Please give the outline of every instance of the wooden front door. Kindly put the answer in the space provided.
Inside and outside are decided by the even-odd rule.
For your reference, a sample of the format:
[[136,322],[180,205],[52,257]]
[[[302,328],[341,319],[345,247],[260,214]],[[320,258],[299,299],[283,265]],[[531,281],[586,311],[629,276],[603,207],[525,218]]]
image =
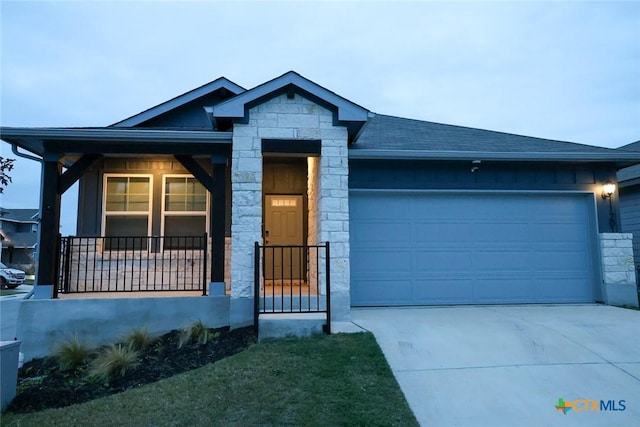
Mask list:
[[303,195],[265,195],[265,223],[264,242],[267,247],[264,255],[265,271],[265,279],[269,280],[290,279],[303,279],[303,272],[304,254],[302,248],[289,248],[285,246],[304,245],[303,224]]

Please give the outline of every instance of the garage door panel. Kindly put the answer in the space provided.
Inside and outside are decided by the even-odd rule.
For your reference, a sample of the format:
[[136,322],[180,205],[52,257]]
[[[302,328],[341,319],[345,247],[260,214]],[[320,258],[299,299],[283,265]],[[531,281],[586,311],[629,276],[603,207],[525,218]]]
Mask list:
[[538,223],[532,225],[532,241],[558,242],[565,241],[571,241],[583,243],[586,243],[588,234],[585,234],[584,223],[581,224],[573,222],[567,222],[563,223]]
[[522,276],[520,278],[512,277],[502,277],[483,278],[475,279],[473,283],[473,298],[475,302],[482,303],[509,303],[518,302],[531,297],[533,285],[530,279]]
[[470,229],[470,235],[466,240],[472,239],[470,243],[474,241],[479,242],[490,242],[497,241],[502,243],[507,242],[523,242],[529,234],[529,224],[493,221],[491,222],[483,222],[485,223],[475,222]]
[[365,221],[355,221],[350,224],[350,234],[352,238],[364,244],[373,244],[382,242],[386,245],[392,245],[396,243],[404,245],[406,244],[407,235],[409,231],[406,226],[406,222],[394,221],[367,220]]
[[539,278],[534,281],[534,287],[539,302],[593,302],[593,295],[588,289],[584,287],[584,279],[577,279],[574,277],[565,277],[555,282]]
[[394,272],[399,273],[405,272],[407,273],[411,272],[411,252],[405,248],[390,248],[386,250],[374,249],[360,251],[360,256],[354,257],[351,263],[351,267],[356,269],[356,271],[366,271],[367,274],[374,273]]
[[[390,218],[404,218],[408,216],[410,211],[410,200],[394,197],[396,198],[387,198],[384,203],[384,208],[386,213],[385,217]],[[349,207],[351,216],[359,221],[375,220],[380,218],[380,212],[371,211],[367,205],[357,205],[357,204]]]
[[469,277],[433,277],[435,278],[416,280],[413,284],[413,304],[423,304],[427,305],[440,304],[459,304],[472,303],[472,284]]
[[410,236],[411,240],[417,244],[424,243],[433,244],[435,241],[442,245],[450,243],[458,244],[468,239],[468,234],[471,228],[467,222],[453,221],[449,220],[443,221],[421,221],[410,218],[405,221],[404,225],[406,230],[407,228],[411,230]]
[[489,250],[479,250],[473,253],[473,267],[475,271],[496,273],[505,272],[516,272],[526,274],[530,269],[530,251],[524,250],[514,247],[513,249]]
[[592,246],[596,240],[593,196],[572,194],[559,195],[514,193],[508,194],[485,194],[352,192],[350,198],[351,273],[352,305],[383,305],[540,302],[588,302],[596,300],[597,272]]
[[429,251],[421,250],[414,250],[410,255],[414,272],[426,272],[435,273],[444,271],[451,272],[470,269],[472,262],[472,253],[469,251],[455,251],[434,249]]
[[351,286],[353,290],[352,297],[364,305],[412,305],[411,279],[392,278],[382,279],[374,277],[370,277],[359,280],[352,280]]
[[584,251],[576,249],[554,249],[531,252],[530,262],[532,271],[543,271],[546,269],[550,270],[553,274],[561,272],[569,267],[574,266],[574,268],[569,270],[575,272],[584,271],[578,267],[584,264]]

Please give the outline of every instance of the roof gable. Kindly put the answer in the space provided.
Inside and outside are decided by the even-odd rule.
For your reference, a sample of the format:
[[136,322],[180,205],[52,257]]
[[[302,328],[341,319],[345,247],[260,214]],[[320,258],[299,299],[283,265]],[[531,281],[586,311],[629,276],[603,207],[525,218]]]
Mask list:
[[220,78],[176,97],[156,106],[116,123],[112,124],[111,127],[135,127],[181,107],[196,100],[210,95],[216,92],[226,92],[232,95],[236,95],[245,91],[245,89],[224,77]]
[[367,120],[369,111],[362,107],[311,81],[292,70],[274,79],[242,93],[209,109],[214,119],[232,119],[246,122],[248,118],[248,110],[252,107],[283,93],[297,93],[317,103],[326,107],[335,113],[336,122],[341,123],[356,122],[363,123]]

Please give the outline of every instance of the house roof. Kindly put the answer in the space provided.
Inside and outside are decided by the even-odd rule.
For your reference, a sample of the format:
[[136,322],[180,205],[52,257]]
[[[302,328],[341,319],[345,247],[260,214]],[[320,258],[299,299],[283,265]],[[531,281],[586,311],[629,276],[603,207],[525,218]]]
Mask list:
[[619,147],[618,150],[629,151],[640,151],[640,140],[635,142]]
[[[634,186],[640,184],[640,164],[638,164],[617,170],[617,179],[619,183],[620,187],[625,187]],[[623,151],[640,152],[640,140],[620,147],[619,146],[618,150]]]
[[[217,104],[205,107],[210,119],[222,129],[234,122],[246,122],[251,107],[283,93],[290,95],[299,94],[330,109],[334,114],[334,123],[348,128],[350,147],[349,158],[374,159],[429,159],[470,160],[615,162],[619,168],[640,163],[640,148],[633,150],[634,143],[617,150],[586,145],[410,119],[371,113],[365,108],[350,101],[294,72],[290,71],[259,86],[246,90],[225,78],[221,78],[108,127],[98,128],[0,128],[0,138],[43,157],[46,145],[48,152],[68,154],[99,153],[133,154],[138,153],[167,154],[179,149],[181,154],[227,153],[232,140],[232,133],[212,130],[158,129],[135,127],[158,116],[214,93]],[[218,91],[223,91],[232,96],[224,101]]]
[[32,223],[37,224],[39,221],[39,209],[9,209],[0,207],[0,221],[16,222],[23,223]]
[[229,80],[224,77],[221,77],[213,81],[155,106],[135,115],[111,125],[111,127],[133,127],[152,119],[172,110],[217,91],[227,91],[234,95],[244,92],[244,88]]
[[351,147],[350,158],[402,158],[504,160],[541,160],[566,161],[581,160],[604,161],[640,161],[640,155],[636,153],[624,153],[618,150],[581,144],[518,135],[501,132],[485,130],[377,114],[370,118]]
[[12,247],[17,249],[26,248],[34,248],[37,243],[37,233],[33,232],[18,232],[10,233],[3,230],[1,231],[0,236],[3,240],[2,245],[4,247]]
[[207,110],[215,120],[224,119],[238,120],[246,123],[248,119],[248,111],[251,107],[284,93],[290,94],[298,93],[315,102],[326,107],[334,112],[334,122],[347,126],[351,135],[355,136],[357,132],[367,120],[369,111],[365,108],[342,97],[293,71],[289,71],[281,76],[255,87],[217,105],[211,107]]
[[0,129],[0,138],[5,141],[16,145],[35,154],[43,156],[45,152],[45,141],[49,144],[57,144],[58,153],[91,153],[95,152],[110,153],[143,153],[150,148],[163,144],[173,151],[177,154],[182,153],[177,151],[178,147],[183,148],[185,143],[190,143],[208,146],[217,145],[231,145],[232,137],[230,132],[201,131],[187,130],[164,130],[140,128],[125,128],[117,127],[95,128],[37,128],[4,127]]

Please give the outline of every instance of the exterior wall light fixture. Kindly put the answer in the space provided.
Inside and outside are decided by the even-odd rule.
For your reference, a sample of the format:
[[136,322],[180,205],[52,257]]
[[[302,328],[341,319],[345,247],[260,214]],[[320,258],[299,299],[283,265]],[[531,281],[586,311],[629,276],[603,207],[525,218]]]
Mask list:
[[617,223],[615,215],[613,210],[612,203],[612,196],[616,190],[616,185],[610,182],[603,185],[601,197],[609,200],[610,213],[610,218],[609,222],[611,230],[611,232],[616,232],[617,227]]
[[612,195],[615,191],[616,189],[616,185],[612,183],[607,183],[603,185],[602,198],[605,199],[610,199]]

